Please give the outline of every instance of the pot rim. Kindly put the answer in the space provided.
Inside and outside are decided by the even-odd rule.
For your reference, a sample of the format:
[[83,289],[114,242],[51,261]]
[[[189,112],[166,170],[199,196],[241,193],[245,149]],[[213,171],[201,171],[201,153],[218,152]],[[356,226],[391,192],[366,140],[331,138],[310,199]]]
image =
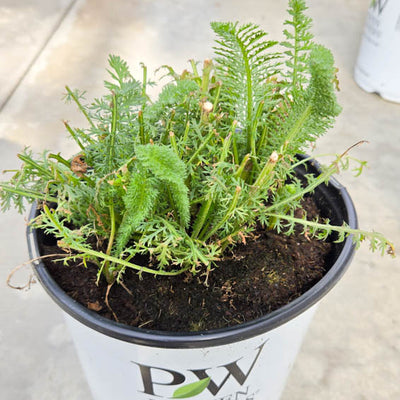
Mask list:
[[[86,326],[113,338],[127,342],[148,346],[164,348],[199,348],[217,346],[245,340],[271,330],[293,319],[316,303],[335,286],[346,270],[354,254],[355,248],[351,235],[344,240],[342,248],[334,263],[324,276],[311,288],[303,294],[288,304],[270,313],[252,321],[230,327],[196,332],[177,332],[161,331],[132,327],[103,317],[85,307],[67,295],[54,280],[41,260],[33,261],[32,263],[36,276],[50,297],[68,314]],[[333,193],[341,200],[343,209],[347,215],[346,223],[353,228],[358,228],[356,211],[351,198],[345,187],[340,184],[335,178],[330,178],[328,185],[324,186],[325,191]],[[34,259],[40,256],[37,231],[28,225],[27,232],[29,258]],[[30,211],[29,220],[33,219],[38,211],[35,202]],[[314,171],[321,171],[318,164],[313,160],[309,164]]]

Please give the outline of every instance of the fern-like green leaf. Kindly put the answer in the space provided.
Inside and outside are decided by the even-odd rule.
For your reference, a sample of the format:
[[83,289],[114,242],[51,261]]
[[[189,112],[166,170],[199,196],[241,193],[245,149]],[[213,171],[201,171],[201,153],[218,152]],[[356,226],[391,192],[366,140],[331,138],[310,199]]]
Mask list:
[[131,179],[127,187],[126,194],[123,199],[125,206],[125,213],[119,227],[116,239],[116,254],[119,255],[121,253],[135,231],[138,227],[148,216],[154,208],[159,192],[158,192],[156,183],[154,179],[149,177],[142,173],[135,173]]
[[177,182],[170,182],[169,187],[174,203],[174,207],[178,213],[181,223],[185,227],[189,226],[190,218],[190,206],[188,194],[188,189],[184,183],[184,182],[179,181]]
[[172,106],[176,107],[177,104],[183,104],[191,93],[192,92],[198,90],[199,88],[197,83],[191,80],[179,80],[165,86],[159,96],[157,104],[158,107],[167,107]]
[[308,73],[308,55],[311,49],[313,36],[310,30],[312,21],[310,17],[306,16],[304,12],[308,9],[304,0],[290,0],[288,12],[292,18],[284,23],[290,27],[290,31],[285,28],[284,33],[287,40],[282,42],[280,44],[288,49],[285,53],[288,57],[285,63],[289,70],[284,75],[286,75],[288,87],[287,92],[291,94],[296,90],[303,87],[303,85],[307,83],[309,78]]
[[136,146],[136,156],[143,166],[149,170],[158,178],[165,181],[174,182],[182,180],[186,178],[186,167],[185,165],[171,148],[164,146],[148,144],[149,145],[140,145]]
[[189,201],[188,194],[188,189],[185,184],[186,172],[186,167],[184,163],[170,147],[149,144],[147,145],[140,145],[136,147],[136,155],[141,164],[153,174],[156,179],[164,181],[173,198],[173,206],[180,218],[182,225],[187,226],[190,219]]
[[[339,115],[341,108],[338,104],[336,98],[334,85],[335,79],[335,74],[334,59],[332,53],[325,47],[321,45],[315,45],[311,51],[309,61],[311,77],[309,86],[307,92],[307,98],[313,105],[313,111],[316,117],[318,116],[323,121],[331,120],[331,118]],[[325,132],[326,128],[322,133],[320,129],[319,135]]]
[[289,154],[293,156],[326,132],[333,124],[335,117],[340,114],[341,108],[337,102],[334,90],[335,73],[334,62],[332,55],[328,49],[321,45],[314,45],[308,59],[309,70],[311,75],[310,82],[307,88],[302,90],[297,90],[296,97],[291,103],[289,113],[285,110],[278,114],[281,121],[276,127],[276,119],[271,119],[271,124],[275,124],[275,136],[269,138],[270,144],[274,148],[278,148],[284,154]]
[[216,56],[216,64],[217,70],[224,82],[221,91],[221,99],[229,100],[225,103],[235,108],[229,111],[233,118],[239,122],[238,126],[242,129],[247,129],[261,101],[266,101],[271,95],[267,81],[276,71],[276,54],[265,52],[278,42],[265,40],[266,33],[254,24],[247,24],[240,26],[236,23],[226,23],[214,22],[210,24],[214,32],[221,38],[215,42],[220,46],[214,48]]

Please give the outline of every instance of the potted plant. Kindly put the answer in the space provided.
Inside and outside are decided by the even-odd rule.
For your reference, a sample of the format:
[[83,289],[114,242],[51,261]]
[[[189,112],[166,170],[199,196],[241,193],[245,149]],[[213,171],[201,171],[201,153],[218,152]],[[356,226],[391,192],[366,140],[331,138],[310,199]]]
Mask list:
[[317,303],[342,276],[358,244],[367,239],[372,250],[394,253],[393,246],[381,233],[358,230],[355,210],[347,191],[331,175],[355,162],[358,174],[366,163],[353,159],[348,149],[323,168],[304,153],[332,124],[340,111],[335,94],[337,80],[331,51],[313,42],[304,0],[290,0],[285,42],[266,41],[266,34],[257,25],[215,22],[210,25],[217,36],[214,60],[205,60],[202,66],[190,60],[191,69],[179,74],[170,66],[163,67],[169,80],[154,102],[149,98],[146,66],[141,81],[132,78],[127,65],[119,56],[109,56],[110,81],[104,82],[109,94],[86,105],[83,93],[66,87],[66,99],[75,103],[89,122],[85,129],[64,125],[80,150],[70,159],[47,151],[37,158],[27,148],[18,155],[24,164],[7,182],[1,183],[1,203],[3,211],[12,206],[23,212],[25,199],[32,203],[28,233],[28,242],[36,275],[49,294],[64,311],[95,399],[142,399],[179,398],[220,399],[237,398],[256,399],[277,399]]

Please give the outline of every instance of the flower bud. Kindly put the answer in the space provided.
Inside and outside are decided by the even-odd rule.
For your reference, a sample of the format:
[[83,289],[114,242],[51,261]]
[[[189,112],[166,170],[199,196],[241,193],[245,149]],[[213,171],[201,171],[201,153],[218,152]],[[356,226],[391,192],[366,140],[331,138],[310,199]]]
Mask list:
[[279,156],[277,152],[275,151],[274,150],[270,156],[269,161],[272,163],[276,163],[278,160]]
[[213,104],[211,102],[207,101],[203,103],[202,107],[204,112],[209,113],[213,110]]

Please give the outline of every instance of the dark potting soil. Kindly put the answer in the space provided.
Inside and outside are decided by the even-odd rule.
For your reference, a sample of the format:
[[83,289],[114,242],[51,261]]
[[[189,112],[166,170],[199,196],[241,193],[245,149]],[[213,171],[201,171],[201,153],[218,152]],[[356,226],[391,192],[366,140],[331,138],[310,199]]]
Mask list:
[[[301,233],[302,229],[290,236],[259,229],[253,239],[248,239],[247,243],[236,246],[233,253],[227,254],[210,273],[208,279],[208,287],[204,284],[205,276],[200,274],[194,276],[190,273],[174,277],[160,277],[142,273],[142,278],[132,270],[127,269],[123,276],[123,285],[114,284],[108,292],[108,304],[106,303],[107,283],[103,280],[96,284],[97,267],[89,264],[87,268],[80,265],[65,266],[62,262],[55,262],[48,258],[43,259],[53,278],[66,293],[80,303],[103,316],[129,325],[151,329],[173,331],[193,331],[214,329],[235,325],[258,318],[287,304],[305,292],[321,279],[325,273],[326,260],[331,250],[332,244],[307,237]],[[304,206],[309,219],[317,215],[318,211],[311,199],[306,199]],[[41,254],[58,254],[63,253],[57,246],[41,245]]]

